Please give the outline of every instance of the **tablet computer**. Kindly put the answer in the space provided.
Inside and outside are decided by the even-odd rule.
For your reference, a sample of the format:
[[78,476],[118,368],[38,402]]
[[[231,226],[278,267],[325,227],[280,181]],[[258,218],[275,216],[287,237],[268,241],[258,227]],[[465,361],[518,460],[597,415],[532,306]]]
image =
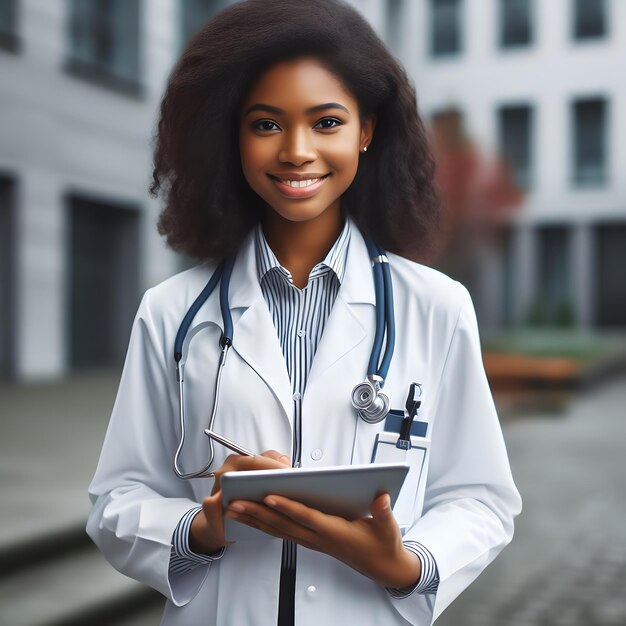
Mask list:
[[[226,472],[221,478],[222,497],[225,508],[232,500],[247,500],[262,502],[264,497],[271,494],[282,495],[329,514],[341,516],[349,520],[353,520],[369,515],[371,502],[383,492],[389,493],[393,507],[410,466],[406,463],[378,463],[359,465],[331,466],[319,468],[295,468]],[[224,517],[225,539],[231,541],[266,538],[271,536],[240,522]]]

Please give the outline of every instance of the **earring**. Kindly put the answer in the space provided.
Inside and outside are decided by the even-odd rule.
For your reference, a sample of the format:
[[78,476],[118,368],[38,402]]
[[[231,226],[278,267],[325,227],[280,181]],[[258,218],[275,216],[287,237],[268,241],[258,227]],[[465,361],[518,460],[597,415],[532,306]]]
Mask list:
[[364,146],[362,152],[366,152],[368,148],[366,147],[368,146]]

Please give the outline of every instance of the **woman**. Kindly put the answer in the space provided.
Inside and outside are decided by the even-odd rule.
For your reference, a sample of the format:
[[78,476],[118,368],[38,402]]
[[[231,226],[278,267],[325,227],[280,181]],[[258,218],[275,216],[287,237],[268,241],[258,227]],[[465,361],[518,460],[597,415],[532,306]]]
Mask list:
[[[89,489],[93,507],[86,529],[115,568],[159,590],[168,598],[162,624],[429,624],[485,568],[511,539],[520,505],[481,358],[476,319],[466,288],[422,263],[432,249],[437,217],[432,160],[408,77],[364,20],[352,9],[337,0],[252,0],[224,9],[191,40],[171,76],[162,105],[156,145],[153,193],[166,199],[158,227],[171,246],[205,261],[146,292],[135,320],[121,382],[98,467]],[[393,283],[397,344],[384,390],[394,408],[403,408],[409,383],[419,381],[424,391],[420,412],[432,441],[423,501],[415,495],[410,522],[403,535],[385,493],[372,502],[371,517],[350,522],[274,495],[262,504],[235,502],[224,510],[219,480],[225,471],[369,463],[375,438],[385,425],[359,420],[351,403],[352,387],[364,379],[375,330],[375,298],[371,261],[363,236],[372,238],[388,252]],[[215,445],[211,477],[181,480],[171,468],[180,437],[174,342],[181,321],[221,260],[235,257],[228,294],[235,336],[223,374],[214,430],[261,455],[244,458]],[[217,289],[196,313],[182,346],[188,436],[180,455],[183,473],[205,466],[209,446],[204,436],[214,398],[214,376],[219,366],[222,320]],[[227,543],[224,537],[224,515],[265,532],[267,541]]]

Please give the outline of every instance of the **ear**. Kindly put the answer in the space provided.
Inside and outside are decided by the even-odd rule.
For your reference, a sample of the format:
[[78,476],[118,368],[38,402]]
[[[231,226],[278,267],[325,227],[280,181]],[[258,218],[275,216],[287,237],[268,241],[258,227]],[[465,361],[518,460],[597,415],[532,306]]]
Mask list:
[[360,146],[368,146],[371,144],[373,136],[376,123],[376,116],[377,115],[373,114],[366,118],[361,127]]

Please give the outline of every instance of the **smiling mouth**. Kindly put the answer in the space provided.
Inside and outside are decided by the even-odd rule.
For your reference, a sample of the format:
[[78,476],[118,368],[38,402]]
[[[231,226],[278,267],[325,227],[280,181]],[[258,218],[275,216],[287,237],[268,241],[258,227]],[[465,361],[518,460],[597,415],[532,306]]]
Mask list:
[[268,175],[271,179],[295,189],[305,188],[315,184],[331,175],[330,173],[323,176],[309,179],[285,179],[269,174]]
[[301,198],[307,198],[316,194],[319,189],[323,186],[325,181],[330,175],[330,173],[320,177],[310,179],[298,180],[282,179],[270,174],[267,175],[274,183],[283,196],[294,199]]

